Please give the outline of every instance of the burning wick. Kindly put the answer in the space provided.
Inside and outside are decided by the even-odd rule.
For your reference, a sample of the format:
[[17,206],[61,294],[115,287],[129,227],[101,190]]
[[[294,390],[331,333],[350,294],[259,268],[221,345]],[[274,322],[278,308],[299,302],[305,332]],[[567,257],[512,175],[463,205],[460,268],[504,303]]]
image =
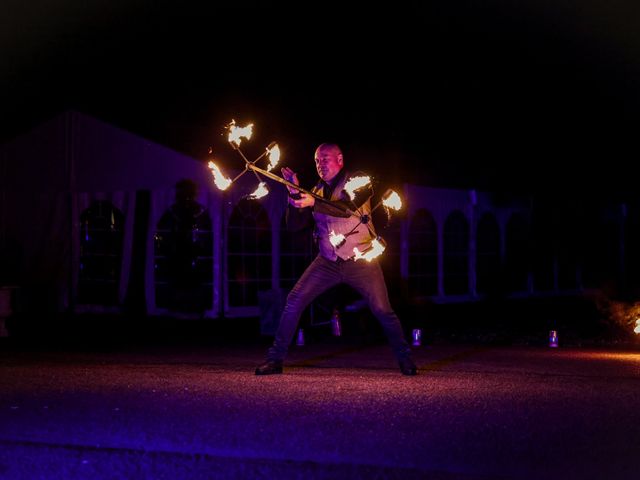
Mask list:
[[355,256],[355,260],[359,260],[362,259],[371,262],[375,258],[379,256],[383,253],[386,248],[386,242],[380,237],[378,237],[372,241],[370,247],[365,250],[364,252],[360,252],[356,246],[353,250]]
[[235,120],[232,119],[231,123],[228,126],[229,131],[228,140],[229,142],[234,144],[238,147],[240,146],[242,136],[248,140],[252,137],[252,132],[253,124],[250,124],[244,127],[240,127],[236,126]]
[[265,196],[269,193],[269,191],[265,182],[260,182],[258,186],[254,192],[247,197],[250,199],[259,199]]
[[378,209],[382,205],[384,206],[388,217],[390,220],[390,210],[394,210],[399,211],[402,207],[402,201],[400,197],[394,190],[388,189],[383,196],[380,202],[379,202],[373,207],[372,212]]
[[345,235],[341,234],[337,234],[332,230],[330,234],[330,242],[335,248],[339,248],[345,244],[346,243],[346,239]]
[[369,176],[363,176],[359,177],[353,177],[346,183],[344,187],[344,191],[348,194],[349,198],[353,201],[355,197],[355,191],[360,189],[370,184],[371,180]]
[[211,161],[209,161],[208,166],[212,173],[214,177],[214,182],[217,187],[221,190],[225,190],[231,185],[232,181],[224,176],[218,167]]
[[638,319],[637,318],[636,323],[634,330],[634,333],[639,334],[640,334],[640,319]]
[[402,208],[402,201],[399,195],[394,190],[389,189],[384,195],[382,201],[383,206],[397,211]]
[[267,150],[269,158],[269,164],[267,170],[267,171],[271,171],[278,163],[279,162],[281,153],[278,145],[276,144],[271,148],[267,148]]

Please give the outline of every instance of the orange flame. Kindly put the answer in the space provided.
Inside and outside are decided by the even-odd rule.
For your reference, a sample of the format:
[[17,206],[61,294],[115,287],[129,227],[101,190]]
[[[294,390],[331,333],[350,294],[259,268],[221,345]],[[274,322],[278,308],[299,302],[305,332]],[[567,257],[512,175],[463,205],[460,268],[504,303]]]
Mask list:
[[252,132],[253,124],[250,124],[244,127],[240,127],[236,126],[235,120],[232,119],[231,123],[228,126],[229,131],[228,140],[229,142],[234,143],[238,146],[240,146],[242,137],[246,138],[247,140],[251,138]]
[[271,171],[278,163],[279,162],[281,153],[278,145],[276,144],[271,149],[267,148],[268,153],[269,157],[269,164],[268,166],[267,171]]
[[212,173],[214,178],[214,182],[217,187],[221,190],[225,190],[231,185],[232,181],[223,175],[219,168],[211,161],[209,161],[208,166]]
[[611,300],[605,297],[599,299],[599,307],[608,314],[609,318],[617,324],[623,327],[632,329],[636,334],[640,334],[640,301],[632,303]]
[[402,201],[400,197],[396,192],[392,190],[388,190],[385,194],[382,201],[383,206],[397,211],[402,208]]
[[381,255],[385,251],[386,246],[382,243],[377,238],[371,241],[371,246],[364,251],[365,252],[360,252],[358,248],[354,247],[353,251],[355,256],[355,260],[363,259],[369,262]]
[[337,234],[332,230],[330,234],[330,239],[329,237],[330,242],[334,247],[338,248],[344,244],[346,240],[345,236],[342,234]]
[[364,187],[370,184],[371,180],[369,176],[361,176],[357,177],[353,177],[344,185],[344,190],[349,196],[352,201],[354,200],[355,196],[355,191]]
[[258,199],[262,198],[267,195],[269,191],[266,184],[264,182],[260,182],[258,186],[254,192],[248,196],[248,198],[253,199]]

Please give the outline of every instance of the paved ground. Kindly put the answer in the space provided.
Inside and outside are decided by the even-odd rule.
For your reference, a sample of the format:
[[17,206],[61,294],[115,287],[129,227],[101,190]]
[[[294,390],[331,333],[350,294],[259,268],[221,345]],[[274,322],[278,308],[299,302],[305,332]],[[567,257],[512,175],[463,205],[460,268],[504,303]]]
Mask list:
[[222,478],[403,478],[466,479],[489,478],[534,479],[638,479],[640,457],[640,350],[551,349],[542,347],[489,347],[442,344],[417,348],[416,358],[421,374],[412,378],[401,376],[386,346],[314,345],[294,348],[284,376],[254,377],[253,370],[264,354],[264,346],[130,348],[125,351],[94,353],[8,349],[0,352],[0,479]]

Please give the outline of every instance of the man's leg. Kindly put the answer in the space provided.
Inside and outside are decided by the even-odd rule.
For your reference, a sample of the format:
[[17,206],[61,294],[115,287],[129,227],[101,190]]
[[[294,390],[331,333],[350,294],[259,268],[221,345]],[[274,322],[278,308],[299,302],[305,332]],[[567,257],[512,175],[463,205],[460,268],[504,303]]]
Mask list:
[[380,323],[394,353],[401,366],[402,372],[406,374],[403,362],[412,367],[410,348],[405,338],[401,323],[390,305],[387,289],[379,262],[375,261],[370,262],[362,261],[353,261],[344,263],[344,281],[357,290],[367,302],[371,311]]
[[296,330],[301,315],[306,307],[319,295],[340,282],[339,268],[336,264],[322,257],[318,256],[308,267],[289,294],[285,305],[275,337],[273,345],[268,352],[268,360],[273,361],[280,361],[284,360]]

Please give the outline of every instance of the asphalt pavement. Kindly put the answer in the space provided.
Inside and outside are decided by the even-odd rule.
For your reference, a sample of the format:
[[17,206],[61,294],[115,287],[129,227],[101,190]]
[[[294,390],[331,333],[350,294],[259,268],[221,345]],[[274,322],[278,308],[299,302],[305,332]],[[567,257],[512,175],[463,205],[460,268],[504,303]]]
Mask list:
[[0,479],[112,479],[299,478],[556,479],[638,479],[640,452],[640,348],[613,349],[445,344],[414,347],[419,373],[416,377],[402,377],[387,345],[317,344],[293,347],[283,374],[257,378],[252,371],[264,357],[264,345],[146,346],[94,351],[6,348],[0,351]]

